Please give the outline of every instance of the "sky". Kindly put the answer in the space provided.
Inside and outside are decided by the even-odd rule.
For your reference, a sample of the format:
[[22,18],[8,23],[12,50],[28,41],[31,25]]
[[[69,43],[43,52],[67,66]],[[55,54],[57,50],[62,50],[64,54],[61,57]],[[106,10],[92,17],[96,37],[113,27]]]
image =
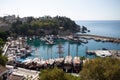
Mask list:
[[13,15],[13,14],[18,15],[21,17],[30,16],[36,17],[40,17],[43,16],[48,15],[53,17],[58,15],[61,16],[65,16],[71,18],[73,20],[120,20],[120,0],[0,0],[0,16]]

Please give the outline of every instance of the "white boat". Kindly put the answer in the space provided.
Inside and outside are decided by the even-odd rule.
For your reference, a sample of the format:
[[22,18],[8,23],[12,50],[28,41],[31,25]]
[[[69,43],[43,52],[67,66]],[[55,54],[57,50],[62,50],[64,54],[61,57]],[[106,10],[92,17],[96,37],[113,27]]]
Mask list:
[[64,64],[72,64],[72,56],[68,55],[70,56],[66,56],[65,61],[64,59]]
[[30,58],[27,59],[22,62],[26,65],[30,63],[32,63],[32,59],[28,59]]
[[73,66],[79,65],[80,63],[80,58],[78,57],[74,57],[73,62]]
[[71,71],[72,67],[72,56],[70,54],[70,44],[68,44],[68,56],[65,57],[64,63],[64,67],[63,68],[66,72]]

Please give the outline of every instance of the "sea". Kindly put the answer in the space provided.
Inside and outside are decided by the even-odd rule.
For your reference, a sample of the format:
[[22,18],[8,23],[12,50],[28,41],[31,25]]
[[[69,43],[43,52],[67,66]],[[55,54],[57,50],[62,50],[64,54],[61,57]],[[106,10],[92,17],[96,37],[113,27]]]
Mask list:
[[[68,44],[70,44],[70,54],[72,57],[76,56],[76,53],[78,52],[78,56],[82,57],[83,56],[87,57],[88,58],[93,58],[96,56],[92,55],[87,55],[86,52],[86,48],[88,48],[88,50],[96,50],[106,48],[106,49],[115,50],[120,50],[120,44],[116,43],[108,42],[97,42],[93,40],[88,40],[88,43],[87,44],[81,43],[82,44],[72,43],[68,42],[70,41],[61,40],[57,40],[55,41],[55,45],[48,45],[44,42],[40,41],[40,39],[37,39],[33,40],[30,41],[30,40],[27,41],[27,44],[31,46],[31,49],[34,51],[30,54],[32,55],[26,58],[36,58],[36,57],[41,59],[42,58],[46,60],[51,58],[55,59],[53,58],[57,58],[59,57],[58,50],[59,52],[58,47],[58,45],[61,44],[62,46],[61,50],[63,51],[62,56],[64,57],[68,55]],[[91,31],[86,34],[91,34],[105,36],[120,38],[120,21],[118,20],[110,21],[111,20],[107,21],[76,21],[76,22],[78,25],[87,27],[88,31],[89,30]],[[78,51],[77,51],[77,47],[78,47]]]

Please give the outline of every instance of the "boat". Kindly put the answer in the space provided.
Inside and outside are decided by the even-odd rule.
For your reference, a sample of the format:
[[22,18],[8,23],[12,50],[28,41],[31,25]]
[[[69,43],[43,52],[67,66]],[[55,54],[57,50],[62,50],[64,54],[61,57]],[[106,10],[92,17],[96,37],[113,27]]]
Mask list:
[[42,57],[42,60],[41,58],[39,62],[37,62],[36,69],[37,70],[44,69],[44,68],[46,65],[47,67],[46,62]]
[[82,43],[86,43],[84,44],[88,43],[88,40],[86,39],[80,39],[78,40]]
[[68,55],[65,57],[63,70],[65,70],[65,72],[68,72],[72,70],[72,56],[70,54],[70,44],[68,44]]
[[73,60],[73,71],[77,72],[77,74],[80,70],[80,67],[81,63],[80,58],[78,56],[78,46],[77,44],[76,51],[76,55]]

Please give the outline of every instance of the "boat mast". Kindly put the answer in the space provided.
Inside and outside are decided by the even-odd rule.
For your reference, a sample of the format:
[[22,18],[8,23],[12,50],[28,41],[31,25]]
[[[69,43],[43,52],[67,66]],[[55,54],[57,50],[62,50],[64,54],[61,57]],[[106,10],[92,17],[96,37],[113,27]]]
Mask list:
[[86,56],[87,58],[88,49],[87,45],[86,48]]
[[70,44],[68,42],[68,56],[70,56]]
[[51,60],[52,58],[52,46],[51,48]]
[[49,59],[48,52],[49,48],[47,46],[47,59]]
[[76,55],[78,58],[78,43],[76,46]]
[[59,43],[58,48],[59,58],[63,57],[62,52],[63,54],[62,48],[63,48],[61,44],[62,43]]

